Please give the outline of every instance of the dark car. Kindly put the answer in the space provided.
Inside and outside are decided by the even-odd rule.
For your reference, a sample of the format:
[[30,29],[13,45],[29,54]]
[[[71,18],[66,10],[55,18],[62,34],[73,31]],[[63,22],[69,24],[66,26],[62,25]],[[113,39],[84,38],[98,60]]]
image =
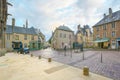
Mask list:
[[25,54],[29,53],[29,48],[21,48],[19,49],[18,49],[17,53],[21,52],[19,53],[24,54],[25,52]]

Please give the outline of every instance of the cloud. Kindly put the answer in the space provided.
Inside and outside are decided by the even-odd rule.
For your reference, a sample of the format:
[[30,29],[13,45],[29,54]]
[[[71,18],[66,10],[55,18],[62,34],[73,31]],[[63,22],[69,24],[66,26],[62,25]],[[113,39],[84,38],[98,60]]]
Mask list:
[[110,1],[104,0],[69,0],[34,0],[10,0],[9,3],[10,1],[13,5],[13,7],[9,7],[9,14],[10,12],[13,16],[8,18],[8,24],[11,24],[11,18],[14,17],[16,18],[16,25],[20,25],[21,27],[24,23],[25,25],[25,20],[28,19],[30,28],[32,26],[33,26],[40,29],[45,35],[48,41],[49,37],[50,38],[52,31],[54,31],[59,25],[63,25],[63,24],[68,26],[74,31],[76,31],[78,23],[79,24],[83,25],[87,24],[91,26],[91,27],[99,21],[103,16],[103,14],[108,12],[108,8],[111,7],[115,10],[118,10],[120,2],[119,0],[113,1],[115,0],[108,0]]

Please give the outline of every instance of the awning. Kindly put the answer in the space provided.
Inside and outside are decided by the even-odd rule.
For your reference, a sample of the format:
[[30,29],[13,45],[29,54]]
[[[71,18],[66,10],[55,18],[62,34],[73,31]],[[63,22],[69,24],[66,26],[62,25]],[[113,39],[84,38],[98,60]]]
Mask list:
[[93,42],[97,42],[98,43],[102,41],[100,40],[102,39],[98,38]]
[[100,40],[96,40],[93,42],[97,42],[98,43],[102,41]]
[[115,39],[118,41],[120,41],[120,38]]
[[96,39],[94,42],[100,43],[101,42],[108,42],[109,40],[109,38],[104,38],[100,39]]
[[101,42],[108,42],[109,40],[109,38],[103,38],[102,37]]

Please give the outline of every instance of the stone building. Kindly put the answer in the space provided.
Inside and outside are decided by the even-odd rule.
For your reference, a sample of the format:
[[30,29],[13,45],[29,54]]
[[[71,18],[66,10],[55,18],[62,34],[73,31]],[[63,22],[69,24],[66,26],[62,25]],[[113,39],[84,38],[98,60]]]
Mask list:
[[41,45],[41,41],[39,39],[39,34],[38,36],[39,32],[38,33],[34,27],[28,28],[28,23],[26,20],[26,28],[24,25],[23,27],[17,26],[15,24],[15,20],[13,17],[12,21],[12,25],[7,25],[6,28],[6,41],[5,39],[6,43],[6,48],[9,49],[14,49],[14,50],[18,49],[22,47],[27,47],[31,50],[35,50],[40,49]]
[[0,0],[0,48],[5,48],[5,31],[6,27],[7,13],[7,1],[5,0]]
[[120,10],[115,12],[114,11],[113,13],[111,8],[109,8],[109,14],[108,15],[104,14],[103,18],[97,23],[93,26],[94,42],[96,43],[96,47],[105,48],[118,49],[116,48],[120,47],[120,32],[119,34],[120,30]]
[[43,49],[46,41],[45,36],[40,30],[41,29],[38,30],[37,28],[36,31],[38,35],[38,41],[40,44],[39,48],[41,49],[42,47]]
[[74,37],[74,32],[69,28],[66,26],[62,25],[58,27],[57,27],[53,33],[52,34],[51,43],[51,47],[55,49],[64,49],[65,46],[67,46],[67,48],[72,48],[73,47]]
[[88,25],[84,25],[82,28],[80,25],[77,26],[78,30],[77,28],[76,38],[76,42],[79,44],[83,44],[84,47],[91,47],[93,44],[93,35],[91,29]]

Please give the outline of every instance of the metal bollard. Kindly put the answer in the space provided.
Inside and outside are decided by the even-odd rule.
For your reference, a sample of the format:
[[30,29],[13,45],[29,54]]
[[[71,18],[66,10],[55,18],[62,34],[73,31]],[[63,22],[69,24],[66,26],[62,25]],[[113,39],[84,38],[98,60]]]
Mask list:
[[38,56],[39,59],[41,59],[41,56]]
[[86,65],[83,69],[83,75],[88,76],[89,76],[89,69]]
[[48,62],[51,62],[53,60],[50,58],[48,58]]
[[31,57],[33,57],[33,54],[31,54]]

